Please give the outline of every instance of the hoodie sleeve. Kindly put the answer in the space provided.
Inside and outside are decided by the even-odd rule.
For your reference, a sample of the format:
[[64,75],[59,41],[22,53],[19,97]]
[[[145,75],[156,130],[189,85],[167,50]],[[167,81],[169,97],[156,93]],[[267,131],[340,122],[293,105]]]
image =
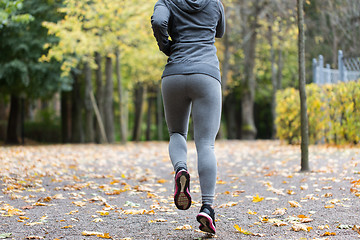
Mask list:
[[220,10],[220,16],[216,29],[216,33],[215,37],[218,38],[224,37],[223,36],[225,32],[226,24],[225,17],[225,13],[224,8],[220,0],[218,2]]
[[154,36],[155,37],[158,44],[159,48],[162,52],[168,56],[170,55],[170,51],[171,43],[173,43],[169,40],[169,36],[167,31],[168,29],[168,25],[170,16],[170,12],[163,0],[158,0],[154,7],[154,12],[151,18],[151,22]]

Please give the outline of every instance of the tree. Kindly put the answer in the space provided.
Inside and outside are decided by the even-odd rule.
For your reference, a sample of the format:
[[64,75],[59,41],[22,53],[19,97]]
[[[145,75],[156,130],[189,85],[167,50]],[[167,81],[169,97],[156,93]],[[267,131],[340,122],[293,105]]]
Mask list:
[[21,102],[20,98],[34,99],[34,98],[51,96],[56,90],[67,87],[67,82],[59,77],[60,68],[59,64],[54,61],[50,61],[46,63],[42,63],[37,60],[48,51],[42,47],[45,43],[56,42],[56,38],[47,35],[47,29],[43,28],[41,24],[43,20],[52,21],[56,21],[61,17],[55,10],[61,1],[54,1],[50,4],[46,1],[28,0],[24,2],[20,1],[0,1],[0,5],[7,6],[0,11],[2,21],[0,28],[0,36],[1,40],[0,45],[0,92],[11,95],[10,113],[8,123],[7,137],[6,142],[15,144],[19,143],[20,131]]
[[299,35],[298,40],[298,46],[299,50],[298,54],[299,60],[298,59],[299,67],[299,83],[301,111],[301,171],[310,171],[309,165],[308,152],[309,139],[308,132],[308,119],[307,112],[306,95],[305,86],[306,82],[305,77],[305,40],[304,21],[303,4],[304,4],[303,0],[297,0],[298,22]]

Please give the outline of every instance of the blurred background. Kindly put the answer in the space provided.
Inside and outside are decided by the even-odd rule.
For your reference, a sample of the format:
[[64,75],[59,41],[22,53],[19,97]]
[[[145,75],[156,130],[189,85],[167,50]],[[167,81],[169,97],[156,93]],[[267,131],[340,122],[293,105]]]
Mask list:
[[[0,0],[0,143],[16,144],[27,143],[106,143],[153,140],[168,140],[168,134],[164,116],[160,89],[162,72],[167,58],[159,51],[152,33],[150,19],[156,0]],[[300,123],[298,97],[298,30],[296,1],[280,0],[222,0],[226,14],[227,27],[225,37],[216,41],[222,74],[223,108],[221,128],[218,135],[218,139],[283,139],[290,143],[298,143]],[[306,0],[304,5],[306,38],[306,75],[310,124],[311,143],[359,143],[360,121],[360,89],[358,80],[360,76],[360,0]],[[190,120],[189,140],[192,138],[192,124]]]

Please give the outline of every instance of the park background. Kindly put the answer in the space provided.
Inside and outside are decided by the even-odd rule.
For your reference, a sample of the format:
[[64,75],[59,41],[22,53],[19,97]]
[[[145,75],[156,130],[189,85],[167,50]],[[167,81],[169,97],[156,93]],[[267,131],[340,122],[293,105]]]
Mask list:
[[[160,52],[153,36],[150,21],[155,0],[123,0],[119,1],[101,0],[35,0],[17,1],[0,0],[0,142],[13,144],[41,142],[52,143],[106,143],[151,140],[168,140],[168,135],[164,117],[160,90],[162,72],[167,58]],[[298,56],[298,29],[296,1],[274,0],[243,1],[239,0],[224,0],[227,27],[225,37],[216,41],[222,74],[223,110],[219,139],[280,139],[292,143],[300,143],[300,114]],[[359,61],[360,46],[358,42],[360,35],[360,2],[355,0],[332,1],[308,0],[304,3],[305,21],[305,54],[310,143],[359,144],[360,120],[360,87],[357,81],[333,84],[313,84],[313,59],[323,54],[322,61],[334,69],[338,68],[339,49],[345,57],[352,56]],[[192,138],[192,124],[190,120],[189,140]]]

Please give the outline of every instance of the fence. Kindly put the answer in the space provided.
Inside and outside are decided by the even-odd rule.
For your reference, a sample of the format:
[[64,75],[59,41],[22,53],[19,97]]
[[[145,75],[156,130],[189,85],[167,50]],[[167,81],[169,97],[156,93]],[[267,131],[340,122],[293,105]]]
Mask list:
[[329,64],[324,65],[323,56],[319,54],[319,58],[317,61],[314,57],[313,62],[313,82],[320,85],[325,84],[332,84],[340,82],[344,82],[353,81],[360,79],[360,56],[356,57],[352,56],[346,57],[343,56],[343,52],[339,49],[338,56],[338,69],[331,69]]

